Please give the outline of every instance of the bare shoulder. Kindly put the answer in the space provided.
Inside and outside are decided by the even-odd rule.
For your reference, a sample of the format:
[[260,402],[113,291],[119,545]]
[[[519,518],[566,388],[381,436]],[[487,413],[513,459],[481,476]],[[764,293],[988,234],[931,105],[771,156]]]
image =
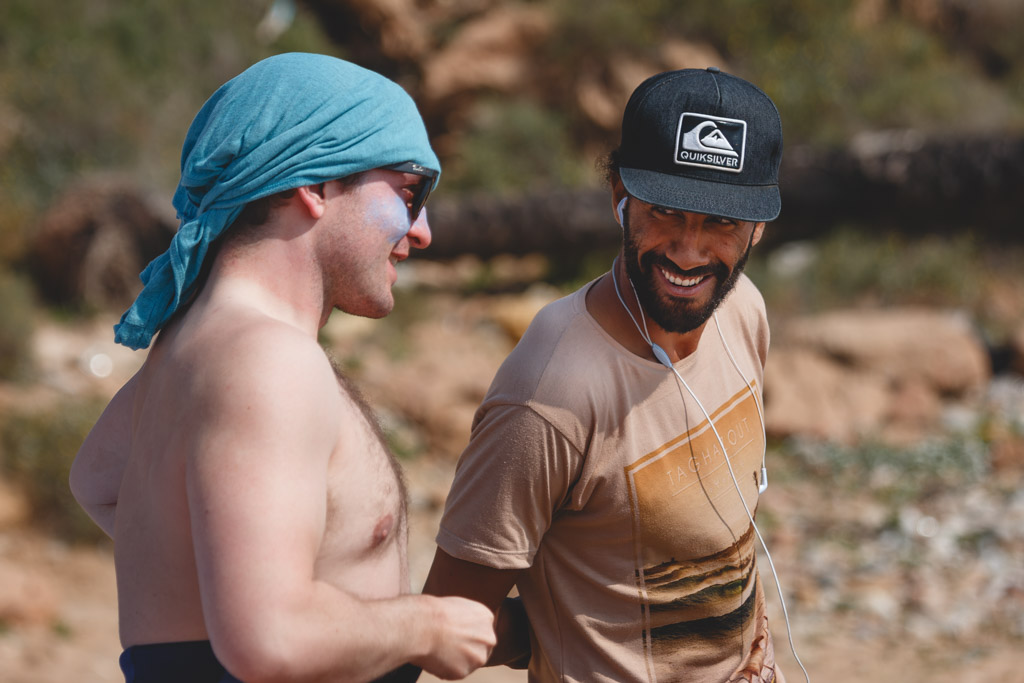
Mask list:
[[202,330],[196,338],[181,346],[180,354],[174,361],[186,363],[194,368],[194,379],[199,382],[197,389],[211,390],[218,395],[227,388],[233,394],[249,390],[286,390],[290,387],[303,386],[308,393],[333,387],[334,374],[329,359],[317,342],[302,331],[281,322],[264,318],[250,318],[214,326]]
[[189,421],[205,434],[218,433],[236,443],[259,439],[268,446],[283,439],[292,439],[295,445],[305,445],[317,454],[331,450],[336,437],[341,398],[330,361],[315,339],[295,327],[262,316],[239,316],[234,319],[203,325],[189,339],[176,339],[168,350],[164,371],[179,376],[178,387],[186,389],[181,396],[188,404]]

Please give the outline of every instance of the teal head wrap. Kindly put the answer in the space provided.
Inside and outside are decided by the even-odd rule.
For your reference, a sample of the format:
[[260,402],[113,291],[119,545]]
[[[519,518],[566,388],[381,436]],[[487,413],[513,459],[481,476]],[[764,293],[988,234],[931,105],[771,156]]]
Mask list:
[[399,85],[380,75],[350,63],[324,55],[289,53],[271,57],[255,64],[219,88],[202,107],[189,128],[182,150],[180,182],[172,200],[181,224],[167,251],[152,261],[141,274],[143,289],[114,330],[117,342],[134,349],[145,348],[183,302],[190,297],[210,246],[234,221],[247,203],[288,189],[330,181],[367,170],[410,161],[438,171],[440,166],[414,102]]

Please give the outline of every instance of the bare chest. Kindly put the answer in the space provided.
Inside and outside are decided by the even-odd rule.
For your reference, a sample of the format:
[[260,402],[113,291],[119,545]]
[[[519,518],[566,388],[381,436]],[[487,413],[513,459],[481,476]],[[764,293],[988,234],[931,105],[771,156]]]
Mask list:
[[327,499],[324,533],[315,569],[319,578],[332,582],[348,591],[366,598],[388,597],[408,591],[406,493],[400,469],[387,447],[373,417],[360,400],[342,385],[345,413],[340,423],[338,447],[327,468]]

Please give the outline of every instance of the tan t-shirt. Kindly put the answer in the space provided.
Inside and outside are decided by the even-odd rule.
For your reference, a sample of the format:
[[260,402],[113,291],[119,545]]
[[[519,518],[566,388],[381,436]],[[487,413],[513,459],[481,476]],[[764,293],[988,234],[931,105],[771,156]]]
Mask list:
[[[496,568],[527,569],[518,585],[532,628],[531,681],[684,681],[771,680],[776,677],[763,593],[755,565],[755,537],[720,444],[700,407],[665,366],[632,354],[611,338],[585,309],[587,286],[543,309],[498,372],[474,420],[471,442],[461,456],[438,536],[438,545],[452,556]],[[744,275],[716,313],[740,372],[734,366],[712,319],[706,326],[697,350],[675,366],[711,416],[751,513],[755,510],[764,439],[758,408],[769,335],[762,297]]]

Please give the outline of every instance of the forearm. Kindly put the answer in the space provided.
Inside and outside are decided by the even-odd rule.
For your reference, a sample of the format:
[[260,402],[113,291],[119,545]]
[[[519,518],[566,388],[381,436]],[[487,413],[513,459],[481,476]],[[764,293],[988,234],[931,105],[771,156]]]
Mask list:
[[474,604],[480,610],[460,624],[459,609],[453,610],[451,601],[429,596],[409,595],[383,600],[363,601],[322,583],[295,609],[268,610],[265,617],[244,620],[258,624],[239,633],[242,620],[236,621],[235,628],[211,629],[211,639],[225,666],[238,678],[254,683],[283,680],[294,681],[371,681],[410,663],[443,677],[461,677],[483,664],[493,645],[493,632],[486,608]]
[[516,669],[528,668],[531,651],[531,647],[529,635],[529,622],[521,600],[517,598],[506,598],[497,612],[496,629],[497,643],[486,665],[491,666],[503,665]]
[[521,602],[518,598],[508,598],[509,593],[515,584],[520,570],[496,569],[453,557],[439,547],[423,589],[424,593],[436,595],[460,595],[484,603],[496,616],[496,630],[497,643],[487,663],[488,666],[505,665],[514,668],[524,668],[528,665],[530,653],[529,624]]
[[315,585],[308,597],[289,606],[269,604],[257,605],[254,610],[220,616],[216,612],[206,615],[212,643],[223,663],[234,676],[251,683],[280,680],[305,681],[326,678],[341,681],[368,681],[426,653],[429,648],[427,636],[421,626],[431,621],[425,605],[405,597],[390,600],[362,601],[325,584]]

